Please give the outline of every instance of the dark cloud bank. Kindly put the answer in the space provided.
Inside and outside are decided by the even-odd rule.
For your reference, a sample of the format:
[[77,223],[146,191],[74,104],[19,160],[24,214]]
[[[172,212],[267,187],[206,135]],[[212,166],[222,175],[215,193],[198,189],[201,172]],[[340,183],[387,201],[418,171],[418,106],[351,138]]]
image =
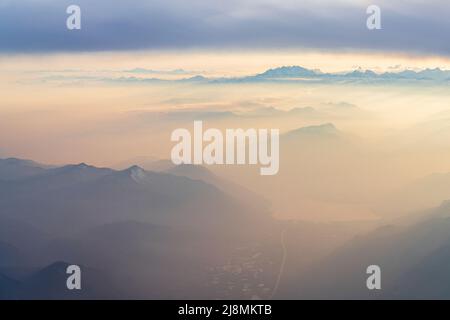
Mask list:
[[[341,1],[318,3],[306,1],[293,2],[289,1],[279,2],[270,0],[260,1],[249,0],[239,1],[172,0],[136,1],[131,2],[98,0],[94,1],[81,0],[75,1],[34,1],[30,0],[16,1],[0,0],[0,53],[23,53],[74,51],[201,48],[209,49],[220,48],[261,49],[296,48],[314,48],[330,50],[342,49],[396,51],[445,55],[450,55],[450,43],[445,39],[450,30],[450,22],[447,18],[450,13],[450,4],[439,0],[423,2],[411,1],[379,2],[382,12],[382,30],[369,31],[366,27],[366,6],[361,4]],[[82,8],[82,29],[70,31],[66,29],[66,8],[73,3]]]

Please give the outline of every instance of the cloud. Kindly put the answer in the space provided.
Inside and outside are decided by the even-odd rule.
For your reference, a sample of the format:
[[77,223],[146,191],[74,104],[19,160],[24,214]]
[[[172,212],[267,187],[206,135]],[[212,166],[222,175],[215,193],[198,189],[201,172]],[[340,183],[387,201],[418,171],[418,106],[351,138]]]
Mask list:
[[206,48],[258,48],[265,49],[288,48],[353,49],[382,50],[450,55],[450,43],[442,37],[450,31],[450,7],[444,0],[420,1],[377,1],[382,11],[382,30],[369,31],[366,27],[366,5],[360,1],[341,0],[335,1],[317,1],[231,0],[227,1],[211,0],[154,0],[150,1],[138,0],[132,2],[104,0],[91,1],[87,0],[76,0],[82,11],[82,30],[66,30],[66,8],[75,1],[28,0],[16,1],[0,0],[0,52],[47,52],[155,49]]

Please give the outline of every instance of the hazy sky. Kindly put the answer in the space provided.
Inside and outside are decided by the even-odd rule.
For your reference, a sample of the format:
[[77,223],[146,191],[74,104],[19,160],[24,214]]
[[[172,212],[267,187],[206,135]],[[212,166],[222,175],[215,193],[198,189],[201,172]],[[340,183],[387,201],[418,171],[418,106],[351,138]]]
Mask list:
[[[184,49],[188,48],[213,49],[223,48],[244,49],[314,48],[327,50],[346,49],[393,51],[439,55],[450,55],[450,44],[445,38],[450,31],[450,4],[445,0],[380,0],[376,1],[336,0],[315,1],[311,0],[229,0],[225,1],[211,0],[137,0],[132,2],[108,0],[62,0],[58,1],[44,0],[0,0],[0,53],[25,52],[86,51],[152,49]],[[80,5],[82,12],[82,30],[69,32],[66,28],[66,8],[72,4]],[[382,12],[382,30],[370,31],[366,28],[366,8],[371,4],[380,5]]]

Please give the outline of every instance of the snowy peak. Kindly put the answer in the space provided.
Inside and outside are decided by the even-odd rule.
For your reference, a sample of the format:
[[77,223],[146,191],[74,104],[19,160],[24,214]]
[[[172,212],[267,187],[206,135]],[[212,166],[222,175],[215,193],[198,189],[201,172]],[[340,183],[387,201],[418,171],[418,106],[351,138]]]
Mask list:
[[318,70],[313,70],[298,66],[285,66],[271,69],[252,77],[246,78],[249,80],[269,80],[274,81],[278,79],[295,80],[294,78],[307,78],[319,80],[335,81],[344,80],[375,80],[379,81],[388,80],[419,80],[444,81],[450,81],[450,70],[443,70],[439,68],[430,69],[429,68],[418,71],[407,69],[396,72],[390,72],[378,73],[369,69],[365,70],[360,68],[351,71],[340,73],[325,73]]
[[261,74],[258,75],[258,77],[268,78],[287,77],[307,77],[316,76],[317,74],[316,72],[299,66],[285,66],[277,68],[271,69],[270,69]]
[[147,177],[147,172],[143,169],[140,167],[136,165],[134,165],[124,171],[135,181],[135,182],[140,183],[144,181]]

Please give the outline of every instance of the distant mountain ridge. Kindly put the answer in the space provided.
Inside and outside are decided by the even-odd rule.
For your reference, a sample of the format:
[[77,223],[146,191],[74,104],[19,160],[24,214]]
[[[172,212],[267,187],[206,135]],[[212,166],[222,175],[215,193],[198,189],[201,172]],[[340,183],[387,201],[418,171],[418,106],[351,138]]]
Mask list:
[[49,168],[49,166],[43,165],[38,163],[31,160],[26,160],[15,158],[7,158],[5,159],[0,159],[0,180],[15,180],[28,177],[39,174],[44,172],[46,168]]
[[315,71],[304,68],[300,66],[282,66],[284,67],[273,68],[275,69],[270,69],[256,76],[258,76],[263,78],[272,77],[314,77],[319,75],[320,74]]
[[[444,202],[439,207],[426,211],[420,220],[410,225],[405,226],[385,225],[365,235],[358,236],[348,243],[337,250],[319,265],[311,269],[310,277],[299,278],[295,281],[296,285],[286,284],[286,291],[277,298],[290,297],[316,299],[441,299],[448,299],[450,292],[448,266],[450,262],[450,216],[450,202]],[[366,267],[372,264],[379,265],[382,270],[382,290],[367,290],[366,283]],[[302,286],[303,292],[297,288]]]
[[[380,73],[370,70],[357,69],[352,71],[335,73],[326,73],[316,69],[310,69],[299,66],[282,66],[266,70],[256,75],[232,78],[220,78],[216,79],[199,76],[191,78],[192,80],[204,82],[210,81],[215,82],[249,82],[272,81],[325,81],[327,82],[352,81],[422,81],[441,82],[446,83],[450,82],[450,70],[444,70],[440,68],[436,68],[432,69],[428,68],[418,71],[408,69],[396,72],[384,72]],[[188,81],[191,79],[185,79],[182,81]]]
[[309,135],[321,135],[334,136],[339,134],[339,130],[337,129],[333,123],[324,123],[324,124],[308,126],[289,131],[289,132],[285,133],[285,136],[295,136],[308,134]]
[[[446,70],[439,68],[427,68],[419,71],[408,69],[400,71],[396,71],[376,72],[369,69],[365,70],[360,68],[344,72],[323,72],[317,69],[310,69],[297,65],[292,66],[284,66],[272,68],[258,74],[236,77],[210,77],[200,74],[189,76],[179,79],[166,79],[154,77],[139,77],[126,75],[108,78],[103,77],[93,78],[90,80],[111,83],[147,84],[162,83],[183,83],[202,84],[215,83],[219,84],[224,83],[243,83],[266,82],[307,82],[344,83],[349,82],[364,83],[395,82],[404,83],[425,82],[446,84],[450,84],[450,70]],[[143,69],[138,68],[124,72],[126,73],[151,74]]]
[[[255,219],[265,218],[266,214],[258,215],[250,205],[239,200],[233,193],[223,191],[237,188],[219,180],[205,169],[202,171],[185,168],[178,173],[147,171],[135,165],[123,170],[116,170],[91,166],[84,163],[69,165],[56,168],[45,169],[27,177],[10,181],[0,179],[0,204],[2,208],[0,219],[16,219],[32,223],[42,229],[57,233],[73,232],[86,226],[94,226],[128,219],[165,225],[189,227],[199,229],[218,228],[225,223],[230,224],[245,220],[251,216]],[[27,162],[23,162],[25,170]]]
[[314,78],[326,80],[354,79],[403,80],[423,80],[446,81],[450,81],[450,70],[443,70],[439,68],[431,69],[428,68],[420,71],[407,70],[396,72],[391,72],[377,73],[371,70],[359,70],[361,69],[343,73],[323,73],[317,70],[312,70],[298,66],[285,66],[271,69],[250,78],[256,79],[293,78],[297,77],[300,78]]

